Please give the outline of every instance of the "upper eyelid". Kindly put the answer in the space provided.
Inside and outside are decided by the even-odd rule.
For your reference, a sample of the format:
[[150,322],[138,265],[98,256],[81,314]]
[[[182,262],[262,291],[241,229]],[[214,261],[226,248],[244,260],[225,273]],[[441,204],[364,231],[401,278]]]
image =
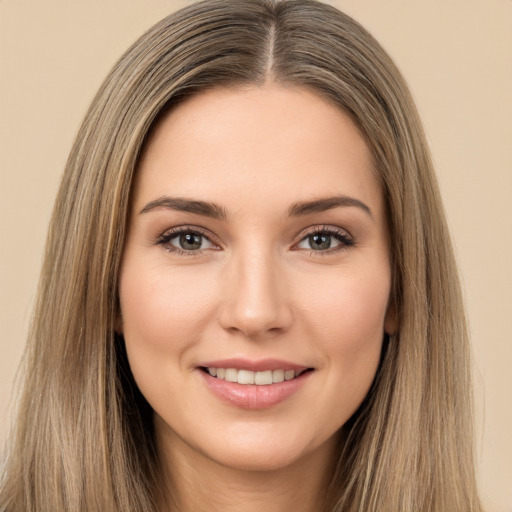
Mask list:
[[300,232],[297,236],[299,241],[312,234],[325,232],[331,234],[338,234],[338,235],[342,233],[347,235],[350,239],[354,239],[352,235],[347,229],[332,225],[313,225],[306,228]]
[[199,234],[203,236],[209,240],[213,243],[217,243],[215,240],[218,238],[210,231],[200,227],[196,226],[188,225],[178,226],[167,229],[160,234],[157,238],[158,239],[166,238],[170,236],[176,236],[182,233],[190,232]]

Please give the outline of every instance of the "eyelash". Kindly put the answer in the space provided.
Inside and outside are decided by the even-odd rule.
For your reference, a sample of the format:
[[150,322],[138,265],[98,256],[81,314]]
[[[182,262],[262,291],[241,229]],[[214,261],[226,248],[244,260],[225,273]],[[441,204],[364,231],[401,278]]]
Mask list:
[[[333,248],[329,248],[325,250],[316,250],[310,249],[310,256],[324,256],[342,251],[354,246],[355,242],[348,232],[338,227],[324,225],[320,227],[318,226],[307,228],[298,243],[294,244],[295,247],[308,238],[312,236],[320,234],[335,238],[341,244]],[[182,234],[198,235],[208,241],[214,246],[213,250],[219,250],[218,245],[212,240],[212,236],[200,228],[188,226],[182,226],[170,230],[159,236],[155,243],[162,246],[168,251],[179,255],[190,256],[198,256],[203,254],[205,250],[186,250],[171,244],[171,240]]]
[[187,250],[170,244],[171,240],[182,234],[198,235],[209,241],[215,248],[214,251],[219,249],[217,244],[211,240],[212,236],[201,229],[197,227],[185,226],[180,227],[174,228],[164,233],[157,239],[156,244],[161,245],[168,251],[179,255],[194,256],[202,255],[205,250]]
[[326,256],[346,250],[354,246],[355,242],[351,235],[344,229],[333,226],[323,225],[325,226],[314,226],[310,228],[307,228],[300,240],[295,246],[296,246],[308,238],[312,236],[321,234],[334,238],[341,243],[339,245],[333,248],[329,248],[325,250],[316,250],[310,249],[310,256]]

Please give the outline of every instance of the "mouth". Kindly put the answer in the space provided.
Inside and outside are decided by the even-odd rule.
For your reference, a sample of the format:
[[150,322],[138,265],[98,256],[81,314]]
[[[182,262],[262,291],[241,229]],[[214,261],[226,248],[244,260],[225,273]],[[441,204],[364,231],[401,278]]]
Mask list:
[[253,371],[245,369],[214,367],[209,366],[207,367],[200,367],[199,369],[214,378],[228,382],[246,385],[267,386],[293,380],[308,372],[312,372],[314,368],[304,368],[296,370],[290,369],[271,369],[259,371]]

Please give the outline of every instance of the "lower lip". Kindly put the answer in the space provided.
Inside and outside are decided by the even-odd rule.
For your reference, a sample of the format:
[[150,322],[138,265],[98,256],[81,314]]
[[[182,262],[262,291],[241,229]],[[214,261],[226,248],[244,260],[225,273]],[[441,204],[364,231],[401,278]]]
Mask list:
[[240,408],[247,409],[263,409],[272,407],[284,401],[289,398],[299,390],[305,383],[313,372],[308,371],[291,380],[268,385],[247,385],[229,382],[225,380],[216,378],[201,370],[198,370],[210,390],[219,398],[225,402]]

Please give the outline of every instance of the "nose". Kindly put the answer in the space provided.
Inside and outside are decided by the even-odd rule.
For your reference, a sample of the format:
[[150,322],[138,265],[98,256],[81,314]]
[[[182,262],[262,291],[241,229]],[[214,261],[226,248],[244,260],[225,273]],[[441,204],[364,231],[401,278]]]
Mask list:
[[239,333],[251,338],[269,338],[288,330],[292,322],[292,312],[284,275],[280,270],[275,258],[261,250],[254,250],[233,257],[227,268],[222,288],[223,298],[219,315],[219,321],[222,327],[230,332]]

